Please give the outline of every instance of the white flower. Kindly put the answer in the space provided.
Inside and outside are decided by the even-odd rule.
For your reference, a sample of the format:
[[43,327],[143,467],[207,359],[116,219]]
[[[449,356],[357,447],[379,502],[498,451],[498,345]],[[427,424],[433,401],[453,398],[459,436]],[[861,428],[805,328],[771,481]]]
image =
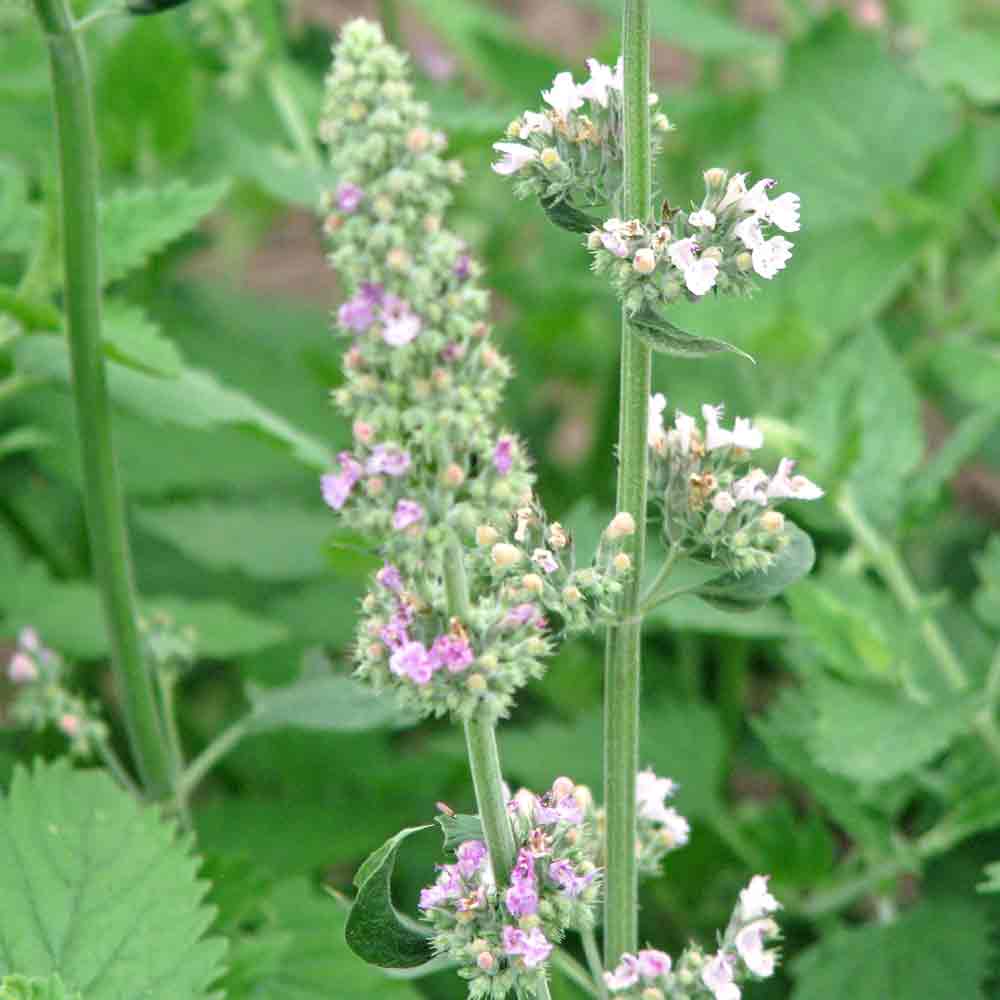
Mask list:
[[777,470],[768,487],[767,492],[768,497],[772,499],[789,499],[812,500],[821,498],[825,493],[822,489],[802,475],[791,475],[795,465],[794,461],[784,457],[780,462]]
[[794,245],[781,236],[775,236],[754,248],[752,252],[752,261],[754,269],[762,278],[771,279],[784,268],[792,255],[791,250]]
[[668,255],[671,261],[679,270],[684,271],[696,264],[697,260],[696,253],[698,249],[698,244],[695,237],[690,237],[685,239],[672,242],[668,248]]
[[721,447],[728,447],[732,442],[732,432],[721,427],[719,422],[722,416],[723,407],[704,404],[702,408],[702,415],[706,425],[706,436],[705,445],[707,450],[711,451]]
[[789,233],[799,231],[800,227],[799,219],[800,199],[798,195],[790,192],[786,192],[776,199],[768,203],[766,214],[768,220],[782,230]]
[[551,135],[553,131],[553,125],[551,120],[546,114],[528,111],[523,113],[523,122],[518,132],[520,139],[528,139],[532,134],[539,133],[547,135]]
[[664,801],[676,792],[678,786],[671,779],[658,777],[652,770],[648,769],[636,774],[636,801],[637,811],[639,815],[656,822],[662,822],[662,816],[664,812]]
[[737,203],[747,194],[746,182],[747,173],[739,173],[732,176],[728,182],[725,195],[717,207],[716,211],[719,214],[723,213],[729,207]]
[[382,335],[382,339],[391,346],[400,347],[409,343],[419,334],[421,327],[421,320],[417,315],[411,312],[405,312],[398,316],[385,319]]
[[742,923],[747,923],[769,915],[781,908],[781,904],[768,892],[768,883],[770,876],[760,875],[754,875],[746,889],[741,890],[739,898],[739,918]]
[[714,509],[721,514],[725,515],[731,512],[735,506],[735,501],[731,493],[724,491],[720,491],[713,496],[712,504]]
[[552,89],[542,92],[543,99],[562,117],[566,118],[573,111],[582,106],[583,100],[570,72],[561,72],[554,78]]
[[733,228],[734,235],[741,240],[747,249],[752,250],[761,245],[764,240],[759,217],[750,214]]
[[679,451],[683,454],[688,454],[690,450],[692,437],[696,429],[696,422],[694,418],[677,409],[674,424],[675,428],[671,436],[671,440],[676,443]]
[[577,94],[582,97],[593,101],[606,108],[608,104],[608,90],[615,90],[621,91],[623,86],[623,63],[620,58],[615,69],[600,63],[597,59],[587,59],[587,64],[590,71],[590,79],[577,87]]
[[692,213],[688,218],[689,224],[694,227],[703,229],[714,230],[717,222],[716,214],[706,209],[702,209]]
[[494,144],[493,148],[504,155],[502,159],[492,164],[492,168],[498,175],[511,175],[521,170],[524,166],[538,158],[538,152],[524,144],[499,142]]
[[703,984],[711,991],[716,1000],[740,1000],[741,992],[739,988],[733,981],[733,972],[734,958],[721,951],[714,955],[702,969],[701,976]]
[[661,835],[666,835],[669,840],[669,847],[673,849],[681,847],[688,843],[690,836],[690,825],[687,820],[672,807],[664,807],[659,815],[654,819],[662,824],[664,828]]
[[767,978],[773,974],[776,959],[774,952],[765,949],[765,939],[776,932],[777,928],[773,920],[767,919],[759,919],[742,928],[736,935],[735,944],[741,958],[751,972],[760,977]]
[[649,446],[659,451],[665,447],[666,439],[663,422],[663,414],[667,401],[665,396],[660,392],[650,397],[649,401],[647,439]]
[[763,178],[756,183],[741,199],[737,206],[743,211],[752,212],[757,215],[766,216],[769,203],[767,192],[777,184],[773,178]]
[[700,259],[691,267],[684,271],[685,282],[689,291],[696,296],[703,296],[715,286],[719,269],[719,262],[712,258],[705,257]]
[[767,506],[768,496],[766,490],[768,479],[767,475],[760,468],[753,470],[744,477],[736,481],[733,485],[732,491],[736,500],[740,502],[754,502],[762,506]]
[[731,436],[732,445],[737,448],[748,450],[755,450],[763,447],[763,433],[752,425],[751,421],[747,418],[737,417],[734,422],[734,426]]
[[649,274],[655,270],[657,262],[655,252],[650,248],[640,248],[635,253],[633,260],[633,268],[637,273],[644,274]]

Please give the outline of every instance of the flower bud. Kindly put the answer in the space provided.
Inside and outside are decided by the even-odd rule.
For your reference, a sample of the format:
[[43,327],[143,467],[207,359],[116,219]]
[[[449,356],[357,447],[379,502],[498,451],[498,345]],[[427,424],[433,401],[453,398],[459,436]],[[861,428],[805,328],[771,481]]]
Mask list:
[[548,539],[550,547],[556,550],[560,550],[564,548],[568,545],[569,539],[567,534],[559,522],[554,522],[549,526]]
[[417,154],[426,151],[430,144],[431,138],[430,132],[425,128],[417,126],[410,130],[406,137],[406,143],[407,147],[412,153]]
[[626,553],[618,553],[612,561],[615,570],[619,572],[626,572],[631,568],[632,562],[630,556]]
[[79,717],[73,714],[65,713],[59,719],[58,726],[67,737],[74,738],[80,734],[82,727],[82,723]]
[[616,514],[608,526],[605,533],[608,540],[616,540],[634,534],[636,527],[635,520],[629,512],[623,511]]
[[480,693],[486,690],[488,686],[488,682],[482,674],[474,673],[469,676],[466,680],[466,686],[471,692]]
[[380,195],[373,200],[372,207],[374,212],[377,217],[384,221],[391,219],[394,213],[395,209],[393,202],[384,195]]
[[444,485],[451,488],[458,488],[465,482],[465,473],[461,466],[456,463],[451,463],[441,472],[441,479]]
[[380,476],[372,476],[366,480],[365,485],[366,494],[371,497],[375,497],[379,496],[384,492],[386,483],[384,478]]
[[536,798],[529,790],[522,788],[515,794],[513,798],[517,811],[523,818],[532,819],[533,817]]
[[660,112],[655,115],[652,120],[652,125],[655,130],[662,132],[668,132],[672,130],[672,126],[666,114]]
[[488,951],[481,951],[476,958],[476,965],[484,972],[489,972],[493,969],[495,962],[494,956]]
[[563,599],[570,605],[573,605],[579,602],[582,598],[582,593],[577,587],[570,585],[564,588],[562,592]]
[[482,360],[484,367],[488,369],[492,369],[497,367],[500,361],[500,355],[492,346],[486,345],[483,349],[480,356]]
[[517,547],[508,543],[498,543],[492,546],[491,554],[494,564],[499,568],[504,569],[509,568],[517,564],[523,558],[523,552]]
[[553,782],[552,789],[553,796],[558,800],[565,798],[573,794],[575,790],[575,783],[569,778],[564,776],[560,776]]
[[479,657],[478,662],[481,668],[487,672],[491,672],[496,669],[499,663],[497,656],[492,653],[486,653]]
[[779,534],[784,530],[785,518],[781,512],[774,510],[768,510],[761,516],[760,521],[763,528],[768,532],[772,534]]
[[574,789],[573,794],[575,799],[582,809],[587,810],[593,803],[593,795],[589,787],[585,785],[577,785]]
[[664,1000],[664,994],[660,989],[653,987],[647,987],[641,994],[641,1000]]
[[528,573],[521,579],[521,584],[524,589],[534,594],[541,594],[544,588],[544,581],[540,575],[532,573]]
[[729,491],[721,491],[716,493],[712,500],[712,505],[715,510],[721,514],[725,515],[731,512],[735,506],[735,500]]
[[554,147],[547,147],[540,153],[540,161],[546,169],[552,169],[556,167],[562,162],[558,152]]
[[368,657],[372,659],[381,659],[383,655],[385,648],[381,643],[373,642],[368,645],[367,650]]
[[652,273],[656,267],[656,256],[653,250],[649,248],[641,248],[636,251],[633,261],[633,268],[636,272],[644,275]]
[[356,420],[353,424],[353,436],[359,443],[367,445],[371,443],[374,438],[374,429],[371,424],[361,420]]
[[477,543],[481,546],[490,546],[495,544],[499,538],[499,534],[493,526],[488,524],[482,524],[477,527],[475,535]]
[[721,192],[727,182],[728,174],[726,170],[716,167],[705,171],[704,176],[704,180],[707,187],[711,192]]
[[412,263],[412,259],[410,255],[405,249],[397,247],[390,250],[386,258],[386,263],[389,268],[398,271],[404,271],[408,269]]
[[8,678],[16,684],[30,683],[38,678],[38,670],[31,658],[22,652],[15,652],[11,659],[8,668]]
[[735,261],[737,268],[742,272],[749,272],[753,266],[751,253],[744,251],[736,256]]

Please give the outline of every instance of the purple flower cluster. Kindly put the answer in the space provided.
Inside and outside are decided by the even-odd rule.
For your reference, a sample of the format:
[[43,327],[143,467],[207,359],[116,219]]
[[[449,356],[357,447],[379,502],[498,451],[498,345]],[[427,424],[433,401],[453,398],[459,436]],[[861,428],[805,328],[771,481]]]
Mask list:
[[323,498],[332,509],[339,510],[343,507],[357,482],[362,477],[363,467],[350,452],[341,452],[337,457],[340,468],[338,473],[327,474],[321,477],[321,487]]
[[411,466],[410,453],[395,445],[380,444],[375,446],[365,468],[368,474],[384,474],[393,477],[404,476]]
[[445,669],[452,674],[464,672],[476,658],[464,630],[459,627],[448,633],[438,635],[428,647],[409,636],[408,628],[412,620],[412,612],[405,603],[401,603],[400,608],[380,631],[380,638],[392,651],[389,663],[390,670],[394,675],[407,678],[419,686],[426,685],[437,671]]
[[508,910],[515,917],[533,916],[538,910],[538,902],[537,882],[534,857],[528,849],[524,848],[519,852],[515,866],[511,873],[511,885],[505,895],[505,903]]
[[537,967],[548,959],[553,947],[539,928],[534,928],[526,932],[518,928],[507,925],[503,929],[503,944],[504,950],[508,956],[520,958],[526,968],[533,969]]
[[493,453],[493,463],[498,473],[502,476],[506,476],[511,470],[513,463],[513,449],[514,443],[512,438],[508,436],[504,436],[499,438]]
[[340,326],[355,333],[365,333],[377,322],[381,324],[381,335],[384,342],[394,347],[400,347],[412,342],[421,331],[422,322],[419,316],[413,312],[408,302],[397,295],[385,292],[384,286],[376,283],[362,283],[357,293],[339,307],[337,317]]
[[339,184],[335,192],[335,199],[338,209],[346,214],[351,214],[357,210],[364,198],[364,193],[362,189],[356,185],[348,182]]
[[400,531],[419,523],[424,519],[425,513],[422,505],[414,500],[403,498],[398,501],[395,507],[392,520],[393,528]]
[[454,903],[457,909],[464,911],[481,908],[486,902],[484,881],[492,881],[488,871],[486,845],[481,841],[464,841],[457,850],[457,860],[456,864],[439,866],[439,874],[435,883],[421,890],[419,909],[426,911]]

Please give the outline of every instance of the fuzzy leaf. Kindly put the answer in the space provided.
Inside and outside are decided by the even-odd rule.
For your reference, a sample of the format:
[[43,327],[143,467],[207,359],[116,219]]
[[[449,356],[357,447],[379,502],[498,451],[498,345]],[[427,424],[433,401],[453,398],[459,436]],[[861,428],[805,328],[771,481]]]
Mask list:
[[227,193],[228,181],[193,188],[182,181],[175,181],[161,188],[142,188],[132,191],[118,191],[103,201],[101,208],[102,263],[102,280],[107,285],[121,278],[136,268],[143,266],[150,255],[162,249],[196,227],[202,218],[214,210]]
[[559,227],[575,233],[588,233],[601,226],[601,219],[587,214],[574,206],[565,198],[552,198],[540,197],[540,203],[546,215],[552,223]]
[[0,984],[0,1000],[82,1000],[80,992],[68,990],[60,977],[55,973],[46,978],[28,978],[17,975],[4,977]]
[[830,1000],[849,996],[854,1000],[909,1000],[916,997],[935,998],[953,997],[965,1000],[981,1000],[990,952],[988,923],[982,910],[964,901],[931,900],[888,924],[873,924],[854,929],[833,931],[791,963],[796,986],[791,1000]]
[[441,828],[444,835],[444,846],[446,850],[455,848],[462,843],[469,840],[485,840],[481,821],[478,815],[446,814],[441,814],[434,818]]
[[767,570],[738,576],[728,575],[709,582],[699,589],[698,596],[710,603],[726,610],[740,611],[758,608],[810,572],[815,560],[815,552],[810,536],[789,521],[784,529],[789,540]]
[[630,319],[630,324],[640,338],[656,352],[685,357],[703,357],[722,352],[730,352],[735,353],[755,364],[754,359],[748,354],[728,342],[715,338],[687,333],[646,306]]
[[66,760],[16,770],[9,795],[0,802],[0,974],[23,968],[45,975],[55,972],[90,1000],[113,1000],[141,996],[146,1000],[201,1000],[220,973],[224,942],[203,937],[212,920],[212,910],[201,903],[207,887],[197,879],[197,862],[190,852],[190,840],[178,838],[174,826],[163,821],[155,808],[139,806],[103,773],[74,771]]
[[181,374],[183,367],[183,359],[175,344],[163,335],[156,324],[139,308],[121,301],[110,299],[105,303],[103,328],[104,352],[106,356],[122,364],[156,376],[175,377]]
[[354,883],[358,890],[349,915],[345,931],[345,938],[350,948],[360,957],[370,964],[385,968],[415,968],[428,962],[434,957],[428,934],[418,931],[398,914],[391,901],[391,877],[399,849],[407,838],[431,827],[423,826],[405,829],[391,838],[365,861],[355,876]]
[[397,726],[406,721],[393,699],[378,695],[359,681],[349,676],[332,674],[324,658],[322,664],[307,665],[299,679],[286,686],[269,688],[248,683],[247,692],[251,703],[250,732],[261,732],[285,727],[352,732]]

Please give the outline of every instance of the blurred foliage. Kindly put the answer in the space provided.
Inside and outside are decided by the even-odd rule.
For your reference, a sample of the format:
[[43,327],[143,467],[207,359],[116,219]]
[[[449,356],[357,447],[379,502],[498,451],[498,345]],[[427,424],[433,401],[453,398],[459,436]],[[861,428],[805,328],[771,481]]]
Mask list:
[[[682,410],[718,400],[767,429],[769,465],[789,450],[829,495],[799,516],[816,541],[818,568],[776,605],[732,614],[685,596],[650,616],[645,647],[643,761],[681,781],[678,804],[693,820],[693,839],[643,895],[642,938],[676,951],[692,935],[708,942],[750,871],[771,872],[784,912],[786,962],[780,977],[746,995],[811,1000],[995,996],[999,981],[1000,778],[986,746],[1000,696],[1000,11],[987,0],[869,0],[839,12],[809,0],[751,3],[654,0],[662,106],[676,124],[659,167],[658,195],[684,205],[713,164],[774,176],[803,198],[803,226],[789,272],[750,303],[722,300],[678,308],[678,326],[732,341],[757,359],[657,360],[655,383]],[[142,605],[197,628],[201,661],[181,680],[180,735],[194,754],[248,704],[267,718],[214,773],[191,805],[228,951],[228,997],[454,998],[462,989],[449,973],[403,983],[367,969],[342,946],[343,914],[315,890],[320,881],[346,892],[364,855],[401,828],[426,822],[438,800],[467,813],[473,807],[460,737],[441,724],[350,733],[320,727],[322,698],[335,699],[371,554],[323,513],[316,478],[350,433],[326,402],[340,362],[327,317],[338,296],[309,214],[318,190],[313,129],[334,23],[323,5],[203,0],[151,19],[104,18],[88,30],[103,159],[107,362]],[[588,273],[586,251],[529,205],[513,204],[489,168],[490,143],[561,67],[616,52],[618,0],[543,5],[558,31],[534,32],[542,5],[463,0],[399,0],[403,37],[422,75],[420,85],[468,172],[454,221],[484,260],[496,298],[497,336],[518,367],[505,414],[537,456],[543,501],[587,549],[612,507],[618,335],[612,297]],[[31,625],[78,666],[81,686],[107,694],[107,645],[87,554],[60,304],[52,131],[42,37],[25,13],[0,14],[0,633]],[[510,782],[543,786],[561,771],[600,784],[601,643],[584,640],[564,647],[500,735]],[[397,900],[410,911],[436,860],[431,838],[416,838],[398,869]],[[0,777],[17,760],[55,751],[52,739],[0,732]],[[293,681],[319,646],[334,665],[286,700],[267,689]],[[262,57],[243,60],[225,38],[252,38]],[[556,1000],[582,995],[557,976]],[[345,2],[334,20],[362,12]]]

